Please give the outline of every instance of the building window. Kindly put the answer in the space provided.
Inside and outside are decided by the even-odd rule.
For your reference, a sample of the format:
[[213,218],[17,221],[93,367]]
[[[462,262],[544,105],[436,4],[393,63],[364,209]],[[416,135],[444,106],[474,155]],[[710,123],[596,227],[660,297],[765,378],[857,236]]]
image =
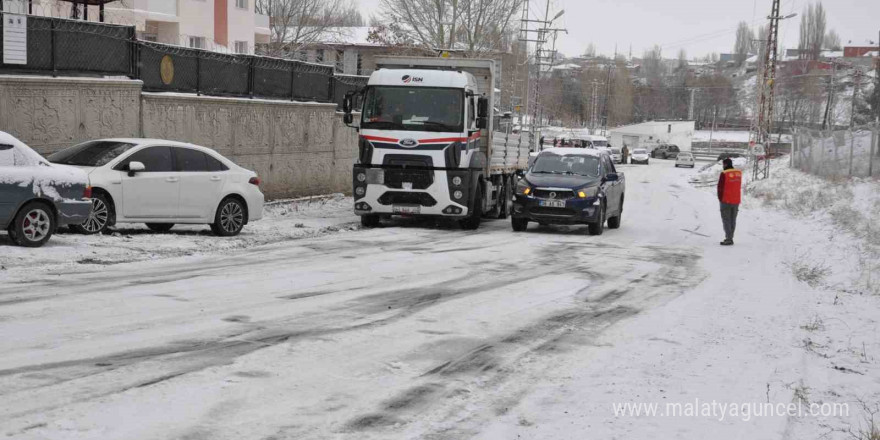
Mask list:
[[240,54],[245,54],[249,53],[249,45],[247,41],[237,41],[234,43],[234,47],[235,53]]
[[670,123],[668,126],[668,133],[671,133],[672,127],[672,126]]
[[248,0],[236,0],[236,2],[235,3],[237,8],[242,9],[248,9]]
[[358,75],[362,75],[362,70],[363,58],[362,56],[359,52],[357,55],[357,67],[356,71]]
[[194,48],[201,49],[205,49],[206,47],[206,42],[205,37],[196,37],[190,36],[189,39],[189,47]]

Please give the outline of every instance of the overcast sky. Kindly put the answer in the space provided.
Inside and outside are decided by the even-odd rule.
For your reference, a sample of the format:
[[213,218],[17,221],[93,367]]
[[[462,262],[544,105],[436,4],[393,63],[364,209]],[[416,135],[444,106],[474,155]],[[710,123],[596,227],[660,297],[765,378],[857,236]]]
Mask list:
[[[570,30],[568,35],[561,35],[557,43],[559,50],[569,56],[581,54],[590,42],[595,43],[600,53],[612,54],[616,44],[619,52],[626,54],[632,44],[633,55],[640,56],[645,49],[657,44],[663,45],[663,57],[674,58],[680,49],[685,49],[690,57],[715,52],[723,53],[732,51],[737,23],[743,19],[756,27],[764,22],[772,5],[772,0],[550,0],[553,12],[564,9],[565,13],[557,23]],[[828,28],[837,30],[845,46],[851,39],[853,45],[866,45],[868,40],[877,41],[880,30],[880,0],[829,0],[823,2],[828,16]],[[796,47],[800,16],[783,22],[781,29],[782,45],[789,48]],[[793,12],[800,14],[809,0],[782,0],[783,15]],[[377,13],[379,0],[353,0],[359,4],[366,19]],[[531,0],[532,12],[543,14],[546,0]]]

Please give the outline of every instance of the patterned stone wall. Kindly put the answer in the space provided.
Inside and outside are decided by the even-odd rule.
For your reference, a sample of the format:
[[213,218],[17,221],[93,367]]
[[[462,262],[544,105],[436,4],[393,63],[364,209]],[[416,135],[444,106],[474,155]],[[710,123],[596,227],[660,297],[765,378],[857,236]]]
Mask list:
[[13,76],[0,76],[0,130],[9,132],[44,155],[89,139],[108,137],[136,137],[139,132],[139,103],[141,88],[141,81],[68,78],[56,78]]
[[357,155],[357,137],[355,132],[343,124],[334,104],[299,103],[254,99],[224,98],[187,95],[141,93],[140,81],[69,78],[23,77],[0,76],[0,130],[11,133],[44,155],[86,140],[113,137],[148,137],[188,142],[212,148],[244,167],[256,171],[263,181],[263,191],[269,199],[351,191],[351,167]]

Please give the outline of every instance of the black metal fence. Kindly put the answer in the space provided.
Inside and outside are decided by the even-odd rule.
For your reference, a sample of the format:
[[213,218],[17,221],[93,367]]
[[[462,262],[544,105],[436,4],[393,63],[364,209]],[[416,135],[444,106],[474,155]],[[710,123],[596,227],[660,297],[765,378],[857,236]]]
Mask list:
[[[27,64],[0,64],[0,73],[44,74],[74,76],[117,75],[143,80],[143,90],[150,92],[175,92],[234,97],[253,97],[299,101],[336,102],[340,106],[346,92],[359,89],[366,85],[367,77],[335,74],[333,66],[260,56],[222,53],[137,40],[134,27],[34,16],[27,16]],[[0,35],[7,18],[10,14],[1,14]],[[0,54],[4,50],[0,40]]]

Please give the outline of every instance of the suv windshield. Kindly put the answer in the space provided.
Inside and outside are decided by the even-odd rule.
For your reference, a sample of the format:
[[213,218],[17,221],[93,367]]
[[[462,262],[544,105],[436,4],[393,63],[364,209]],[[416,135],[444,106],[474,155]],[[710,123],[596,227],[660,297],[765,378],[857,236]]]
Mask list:
[[381,86],[369,88],[366,94],[361,129],[385,129],[415,131],[455,132],[462,132],[464,128],[464,93],[461,89]]
[[532,169],[531,173],[544,174],[561,174],[578,175],[590,177],[599,177],[599,158],[594,156],[586,155],[571,155],[561,156],[553,154],[545,154],[538,157]]
[[64,165],[87,166],[98,167],[106,164],[135,146],[135,144],[122,142],[110,141],[91,141],[62,150],[51,155],[47,158],[50,162]]

